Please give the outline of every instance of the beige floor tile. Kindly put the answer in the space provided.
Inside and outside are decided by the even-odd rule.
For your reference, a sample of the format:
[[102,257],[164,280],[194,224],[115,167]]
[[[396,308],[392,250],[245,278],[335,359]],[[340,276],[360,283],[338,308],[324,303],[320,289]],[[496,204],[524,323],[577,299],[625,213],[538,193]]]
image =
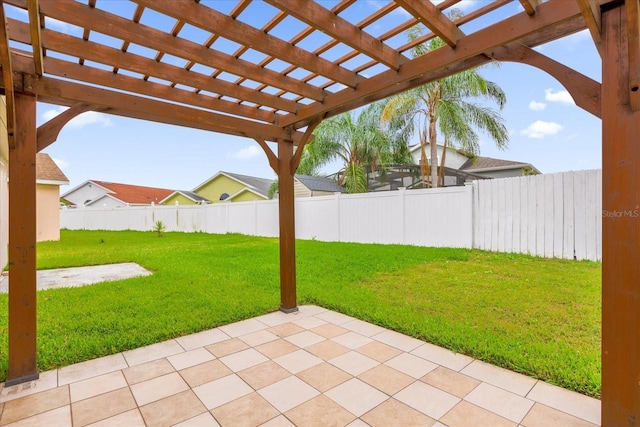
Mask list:
[[324,325],[311,329],[311,331],[325,338],[329,339],[343,334],[349,332],[349,330],[337,325],[329,323],[329,324]]
[[303,306],[298,306],[299,310],[298,315],[303,316],[315,316],[315,315],[329,311],[325,308],[319,306],[311,305],[305,305]]
[[140,348],[122,353],[129,366],[133,366],[181,353],[185,351],[176,340],[167,341]]
[[146,427],[144,420],[138,409],[134,409],[123,413],[89,425],[88,427]]
[[425,427],[432,426],[436,421],[418,411],[394,399],[389,399],[376,407],[361,417],[366,423],[373,427],[399,426],[406,427]]
[[166,358],[176,370],[180,370],[185,369],[189,367],[198,365],[215,359],[214,355],[204,348],[197,348],[192,350],[182,353],[176,355],[170,356]]
[[265,324],[270,327],[277,326],[286,323],[288,323],[297,318],[306,317],[305,315],[301,315],[300,311],[293,313],[288,314],[280,311],[276,311],[268,314],[256,317],[255,319]]
[[218,423],[210,413],[207,412],[177,424],[173,427],[221,427]]
[[566,413],[539,403],[536,403],[521,422],[521,425],[525,427],[546,427],[551,426],[574,427],[595,427],[596,425],[579,418],[570,415]]
[[337,312],[331,311],[326,311],[315,315],[315,317],[337,325],[339,325],[355,320],[354,318]]
[[237,337],[255,332],[261,330],[269,328],[267,325],[255,319],[248,319],[246,320],[227,325],[219,327],[220,330],[226,334],[232,337]]
[[69,405],[65,405],[65,406],[42,413],[33,416],[7,425],[7,427],[40,427],[44,426],[67,427],[72,427],[72,422],[71,411]]
[[219,360],[232,370],[232,371],[237,372],[268,361],[269,359],[253,348],[249,348],[220,358]]
[[482,383],[465,397],[465,400],[517,423],[521,421],[534,404],[534,402],[518,395],[486,383]]
[[209,351],[215,356],[220,358],[246,349],[250,347],[245,343],[237,338],[235,338],[228,340],[220,342],[204,347]]
[[358,348],[356,351],[382,363],[402,353],[402,351],[394,347],[375,341]]
[[321,336],[310,331],[303,331],[296,334],[288,336],[284,338],[287,341],[292,343],[300,348],[304,348],[316,344],[325,340],[325,338]]
[[193,388],[193,391],[204,404],[209,411],[255,391],[235,374],[233,374],[201,385]]
[[422,377],[438,367],[438,365],[407,353],[403,353],[385,362],[385,364],[397,370],[413,377],[417,379]]
[[314,355],[303,350],[300,350],[278,357],[272,360],[293,374],[297,374],[297,373],[319,364],[323,361]]
[[342,427],[354,420],[355,416],[330,399],[323,395],[320,395],[286,412],[286,416],[297,426],[314,427]]
[[388,396],[377,389],[356,378],[354,378],[326,392],[325,395],[357,417],[361,416],[388,399]]
[[393,396],[394,398],[421,412],[435,420],[439,419],[459,402],[460,399],[450,394],[429,385],[416,381]]
[[227,340],[231,338],[219,329],[216,328],[177,338],[176,341],[187,351],[213,344],[218,342]]
[[518,424],[504,418],[468,402],[462,401],[441,418],[441,421],[450,427],[465,427],[469,426],[486,427],[516,427]]
[[533,400],[598,425],[601,423],[601,403],[599,400],[574,392],[540,381],[538,381],[526,398]]
[[4,410],[0,412],[0,424],[4,425],[42,413],[68,405],[70,403],[68,386],[64,386],[12,400],[4,404]]
[[425,343],[411,352],[411,354],[415,355],[455,371],[459,371],[474,361],[474,359],[468,356],[458,353],[454,353],[449,350],[443,348],[429,343]]
[[307,329],[293,323],[289,322],[273,327],[269,328],[268,331],[272,333],[281,338],[296,334]]
[[163,358],[121,370],[130,386],[131,385],[154,378],[165,375],[172,372],[175,372],[175,368],[167,361],[169,360]]
[[416,339],[400,333],[393,331],[389,330],[385,330],[385,331],[375,335],[370,338],[399,349],[406,352],[409,352],[415,349],[424,344],[422,341]]
[[529,393],[537,381],[535,379],[477,360],[475,360],[459,372],[469,376],[524,397]]
[[69,387],[71,402],[74,402],[92,397],[128,386],[127,382],[121,370],[110,373],[69,384]]
[[359,375],[358,378],[367,383],[373,386],[379,390],[389,395],[395,394],[415,381],[416,380],[412,377],[385,365],[379,365]]
[[191,390],[182,392],[140,407],[140,411],[148,427],[168,427],[207,412],[203,404]]
[[271,420],[259,426],[260,427],[297,427],[292,423],[283,415],[279,415]]
[[425,375],[421,380],[424,382],[458,397],[463,398],[482,382],[480,381],[441,366]]
[[137,408],[135,400],[131,392],[127,387],[117,390],[71,404],[72,412],[72,416],[74,427],[79,427],[94,423]]
[[261,424],[274,418],[281,413],[258,394],[254,392],[212,410],[211,413],[222,427],[253,427]]
[[188,390],[190,388],[179,373],[175,372],[133,385],[130,387],[138,406],[142,406],[178,393]]
[[267,330],[261,330],[256,332],[245,335],[239,337],[239,339],[246,343],[250,346],[253,347],[269,342],[273,341],[278,339],[278,336]]
[[283,413],[311,399],[319,394],[317,390],[295,376],[292,376],[259,390],[258,393],[273,406],[282,413]]
[[358,418],[358,419],[355,420],[347,425],[346,427],[369,427],[371,426]]
[[248,384],[256,390],[260,389],[291,376],[292,374],[273,361],[270,360],[260,364],[239,372],[236,374]]
[[369,338],[359,334],[355,332],[350,331],[346,333],[332,339],[332,341],[336,342],[347,347],[351,349],[356,349],[361,347],[374,341]]
[[63,385],[112,372],[120,370],[128,367],[127,363],[122,353],[113,355],[87,361],[62,368],[58,370],[58,385]]
[[297,374],[297,377],[301,379],[321,392],[324,392],[352,378],[352,376],[328,363],[324,362]]
[[0,402],[5,402],[56,388],[58,385],[58,370],[53,370],[40,373],[39,379],[7,387],[2,387],[0,391]]
[[315,317],[307,317],[295,320],[291,323],[293,323],[305,329],[312,329],[316,327],[324,325],[328,323],[330,323],[318,318],[314,316]]
[[355,351],[351,351],[328,361],[328,362],[346,372],[354,376],[360,375],[362,373],[379,365],[379,362],[376,361]]
[[278,339],[278,340],[257,346],[256,349],[267,357],[272,359],[292,352],[300,349],[289,342],[282,339]]
[[228,367],[218,360],[214,360],[209,362],[208,362],[182,370],[179,372],[182,377],[191,388],[222,378],[233,373]]
[[370,337],[377,334],[385,331],[385,328],[375,325],[368,323],[358,319],[355,319],[351,321],[341,324],[341,327],[345,328],[352,331],[364,336]]
[[329,360],[342,355],[349,352],[350,349],[342,345],[330,340],[326,340],[308,347],[305,350],[324,360]]

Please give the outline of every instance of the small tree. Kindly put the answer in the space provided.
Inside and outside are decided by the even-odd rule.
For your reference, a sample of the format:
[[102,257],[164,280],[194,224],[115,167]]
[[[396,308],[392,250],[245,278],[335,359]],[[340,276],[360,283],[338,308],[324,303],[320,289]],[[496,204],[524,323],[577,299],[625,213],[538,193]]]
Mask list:
[[159,220],[154,223],[152,230],[152,231],[156,233],[158,237],[162,237],[162,236],[166,229],[166,227],[162,221],[160,220]]

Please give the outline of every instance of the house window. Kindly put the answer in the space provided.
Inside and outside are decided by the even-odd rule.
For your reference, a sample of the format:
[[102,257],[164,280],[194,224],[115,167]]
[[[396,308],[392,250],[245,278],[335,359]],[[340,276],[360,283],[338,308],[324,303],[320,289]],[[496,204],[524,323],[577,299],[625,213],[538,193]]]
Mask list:
[[220,202],[221,201],[225,200],[229,198],[229,194],[227,193],[222,193],[219,198]]

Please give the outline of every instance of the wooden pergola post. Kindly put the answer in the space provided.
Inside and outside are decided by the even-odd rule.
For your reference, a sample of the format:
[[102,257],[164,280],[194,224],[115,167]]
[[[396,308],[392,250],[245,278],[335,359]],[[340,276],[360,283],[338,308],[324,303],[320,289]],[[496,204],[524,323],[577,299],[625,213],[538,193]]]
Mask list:
[[627,24],[627,7],[638,6],[626,4],[602,12],[602,53],[603,73],[602,77],[603,183],[603,199],[602,346],[602,426],[635,426],[640,424],[640,140],[640,113],[633,105],[632,98],[638,94],[639,89],[632,76],[640,72],[635,54],[639,50],[637,34],[638,28]]
[[296,168],[292,161],[294,154],[292,141],[278,140],[278,190],[280,254],[281,310],[287,313],[297,311],[296,278],[295,233],[294,176]]
[[15,146],[9,149],[9,292],[9,331],[9,362],[6,386],[39,378],[36,361],[36,176],[36,96],[15,93],[15,109],[16,115]]

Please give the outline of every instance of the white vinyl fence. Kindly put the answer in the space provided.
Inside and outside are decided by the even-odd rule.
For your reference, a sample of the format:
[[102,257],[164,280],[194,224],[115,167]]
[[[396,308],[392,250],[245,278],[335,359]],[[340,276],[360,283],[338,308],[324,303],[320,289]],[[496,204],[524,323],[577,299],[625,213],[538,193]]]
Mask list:
[[[601,260],[601,170],[476,181],[470,186],[424,190],[405,190],[349,195],[339,195],[296,199],[296,234],[298,238],[331,241],[394,244],[445,247],[476,248],[504,252],[515,252],[557,258]],[[276,200],[189,206],[160,206],[113,208],[86,208],[64,209],[61,213],[61,227],[68,229],[136,230],[150,231],[156,221],[162,221],[169,231],[243,234],[270,237],[278,237],[278,204]]]

